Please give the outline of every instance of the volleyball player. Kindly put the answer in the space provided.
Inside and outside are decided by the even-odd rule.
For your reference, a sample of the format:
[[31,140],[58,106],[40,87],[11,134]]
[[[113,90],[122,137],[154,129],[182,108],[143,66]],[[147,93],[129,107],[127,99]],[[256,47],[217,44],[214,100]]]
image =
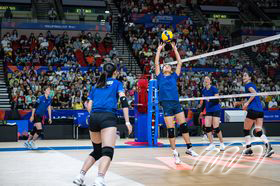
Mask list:
[[[213,99],[209,100],[206,100],[206,106],[205,104],[206,109],[205,120],[205,127],[206,131],[210,144],[205,150],[210,151],[216,149],[214,142],[213,144],[212,128],[212,126],[215,133],[216,133],[220,141],[220,150],[225,150],[225,147],[223,141],[222,132],[220,128],[219,129],[221,111],[221,107],[218,99]],[[211,80],[207,75],[204,79],[205,88],[203,89],[202,94],[204,97],[211,96],[218,96],[218,90],[215,86],[211,85]]]
[[199,155],[192,150],[192,145],[190,141],[188,126],[186,122],[185,115],[179,101],[179,97],[177,85],[177,80],[181,72],[182,62],[176,46],[173,41],[171,44],[176,56],[177,62],[178,62],[175,73],[174,71],[173,73],[170,65],[164,65],[161,73],[160,66],[159,62],[160,54],[162,50],[165,46],[165,44],[161,43],[158,48],[155,59],[155,66],[156,74],[158,82],[159,90],[159,100],[164,112],[164,119],[167,127],[169,140],[175,161],[176,165],[181,163],[180,157],[179,159],[179,154],[176,149],[175,137],[174,132],[174,126],[173,122],[174,120],[174,115],[180,125],[180,130],[185,141],[187,146],[186,154],[194,156],[198,156]]
[[44,90],[44,95],[40,96],[33,107],[32,112],[32,114],[29,121],[34,123],[33,130],[30,132],[28,140],[24,143],[24,146],[27,148],[32,149],[36,149],[35,141],[36,141],[42,132],[43,128],[42,127],[42,123],[43,117],[48,109],[49,120],[49,124],[53,123],[52,122],[51,111],[51,98],[49,97],[50,93],[50,87],[45,87]]
[[132,132],[132,127],[129,121],[128,108],[128,102],[126,97],[122,83],[115,79],[118,74],[117,69],[115,65],[111,63],[106,63],[103,68],[103,72],[100,77],[96,85],[92,89],[88,98],[89,101],[87,109],[90,114],[89,123],[89,128],[90,136],[93,146],[93,150],[85,161],[80,173],[73,182],[78,185],[83,185],[85,176],[87,172],[92,166],[95,162],[99,160],[98,175],[95,181],[95,186],[105,186],[104,177],[108,169],[113,158],[114,152],[114,147],[116,142],[117,122],[116,112],[117,110],[118,99],[120,96],[120,101],[122,105],[124,116],[128,130],[129,134]]
[[[236,102],[235,105],[236,106],[243,104],[243,110],[247,110],[247,114],[246,118],[244,122],[244,134],[245,138],[246,148],[243,152],[244,155],[253,155],[253,152],[251,148],[251,140],[250,131],[254,123],[255,123],[256,132],[256,136],[260,138],[265,144],[266,148],[266,150],[264,154],[265,157],[270,157],[274,152],[266,136],[263,132],[262,128],[263,126],[263,122],[264,114],[262,105],[259,96],[252,96],[244,103],[244,102],[245,101],[240,102]],[[251,82],[251,77],[246,71],[243,75],[243,82],[245,85],[245,92],[248,93],[257,93],[258,91],[256,87],[256,85]]]

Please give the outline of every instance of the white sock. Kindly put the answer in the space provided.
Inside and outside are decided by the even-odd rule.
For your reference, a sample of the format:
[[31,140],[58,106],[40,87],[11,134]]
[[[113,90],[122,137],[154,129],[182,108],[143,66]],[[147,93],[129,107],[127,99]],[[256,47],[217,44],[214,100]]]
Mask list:
[[268,139],[266,135],[262,134],[262,136],[260,137],[263,142],[267,144],[268,143],[269,143]]
[[175,149],[171,151],[174,152],[172,153],[177,155],[178,153],[176,149]]
[[246,146],[249,145],[251,145],[251,136],[249,135],[247,136],[245,136],[245,140]]

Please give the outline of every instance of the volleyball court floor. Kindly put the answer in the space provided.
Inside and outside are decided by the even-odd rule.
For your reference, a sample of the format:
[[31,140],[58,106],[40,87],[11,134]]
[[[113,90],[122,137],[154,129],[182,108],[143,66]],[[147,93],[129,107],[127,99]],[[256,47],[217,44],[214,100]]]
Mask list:
[[[208,186],[212,185],[219,186],[242,185],[251,186],[265,185],[274,186],[280,186],[280,137],[274,137],[270,138],[275,151],[271,158],[261,158],[264,145],[256,145],[254,148],[254,156],[248,157],[244,157],[240,153],[243,149],[240,143],[236,143],[227,147],[225,152],[212,151],[208,153],[203,150],[208,144],[199,137],[192,137],[193,149],[202,156],[194,158],[185,154],[185,149],[182,138],[177,138],[178,150],[182,161],[182,165],[175,165],[170,148],[168,148],[168,139],[162,139],[158,140],[165,146],[157,148],[151,148],[140,146],[134,146],[126,145],[125,142],[130,141],[134,139],[118,140],[113,161],[106,176],[106,181],[108,186],[168,186],[203,185]],[[71,186],[73,180],[80,170],[84,160],[91,151],[90,147],[91,143],[89,140],[42,140],[37,142],[38,150],[28,150],[23,147],[23,141],[9,143],[4,142],[0,143],[0,186]],[[97,174],[97,166],[95,165],[87,174],[85,181],[87,185],[92,186],[94,179]],[[225,138],[226,145],[235,142],[243,142],[244,138]]]

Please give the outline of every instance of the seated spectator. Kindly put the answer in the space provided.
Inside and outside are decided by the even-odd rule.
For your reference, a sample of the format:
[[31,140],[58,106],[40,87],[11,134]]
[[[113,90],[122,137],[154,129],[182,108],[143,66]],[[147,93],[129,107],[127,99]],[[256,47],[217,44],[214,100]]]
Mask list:
[[59,99],[59,100],[61,104],[61,108],[64,109],[69,108],[70,100],[68,94],[67,96],[65,89],[64,91],[63,89],[62,94]]
[[96,33],[94,39],[95,44],[96,48],[98,48],[100,43],[102,42],[102,39],[99,33]]
[[11,37],[11,41],[18,41],[19,40],[19,36],[17,30],[13,30]]
[[90,55],[86,57],[86,61],[89,66],[94,66],[95,64],[95,60],[93,55],[92,54],[88,54]]
[[106,49],[112,48],[113,42],[112,38],[111,38],[109,33],[107,33],[103,40],[105,49],[108,50]]
[[54,96],[52,100],[52,104],[51,104],[54,109],[60,109],[61,107],[61,102],[60,104],[59,100],[57,96]]
[[275,99],[274,97],[269,103],[268,106],[269,109],[276,108],[278,108],[278,104]]
[[76,38],[76,40],[73,44],[73,46],[75,50],[76,52],[76,50],[80,50],[82,47],[82,43],[81,43],[79,38]]

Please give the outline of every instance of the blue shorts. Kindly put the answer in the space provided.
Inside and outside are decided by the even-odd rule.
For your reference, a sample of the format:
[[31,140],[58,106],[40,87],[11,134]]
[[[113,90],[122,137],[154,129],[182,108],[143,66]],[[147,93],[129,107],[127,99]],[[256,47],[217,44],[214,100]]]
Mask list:
[[162,101],[160,102],[163,109],[164,115],[165,117],[169,116],[173,116],[179,113],[183,112],[183,109],[179,101]]

